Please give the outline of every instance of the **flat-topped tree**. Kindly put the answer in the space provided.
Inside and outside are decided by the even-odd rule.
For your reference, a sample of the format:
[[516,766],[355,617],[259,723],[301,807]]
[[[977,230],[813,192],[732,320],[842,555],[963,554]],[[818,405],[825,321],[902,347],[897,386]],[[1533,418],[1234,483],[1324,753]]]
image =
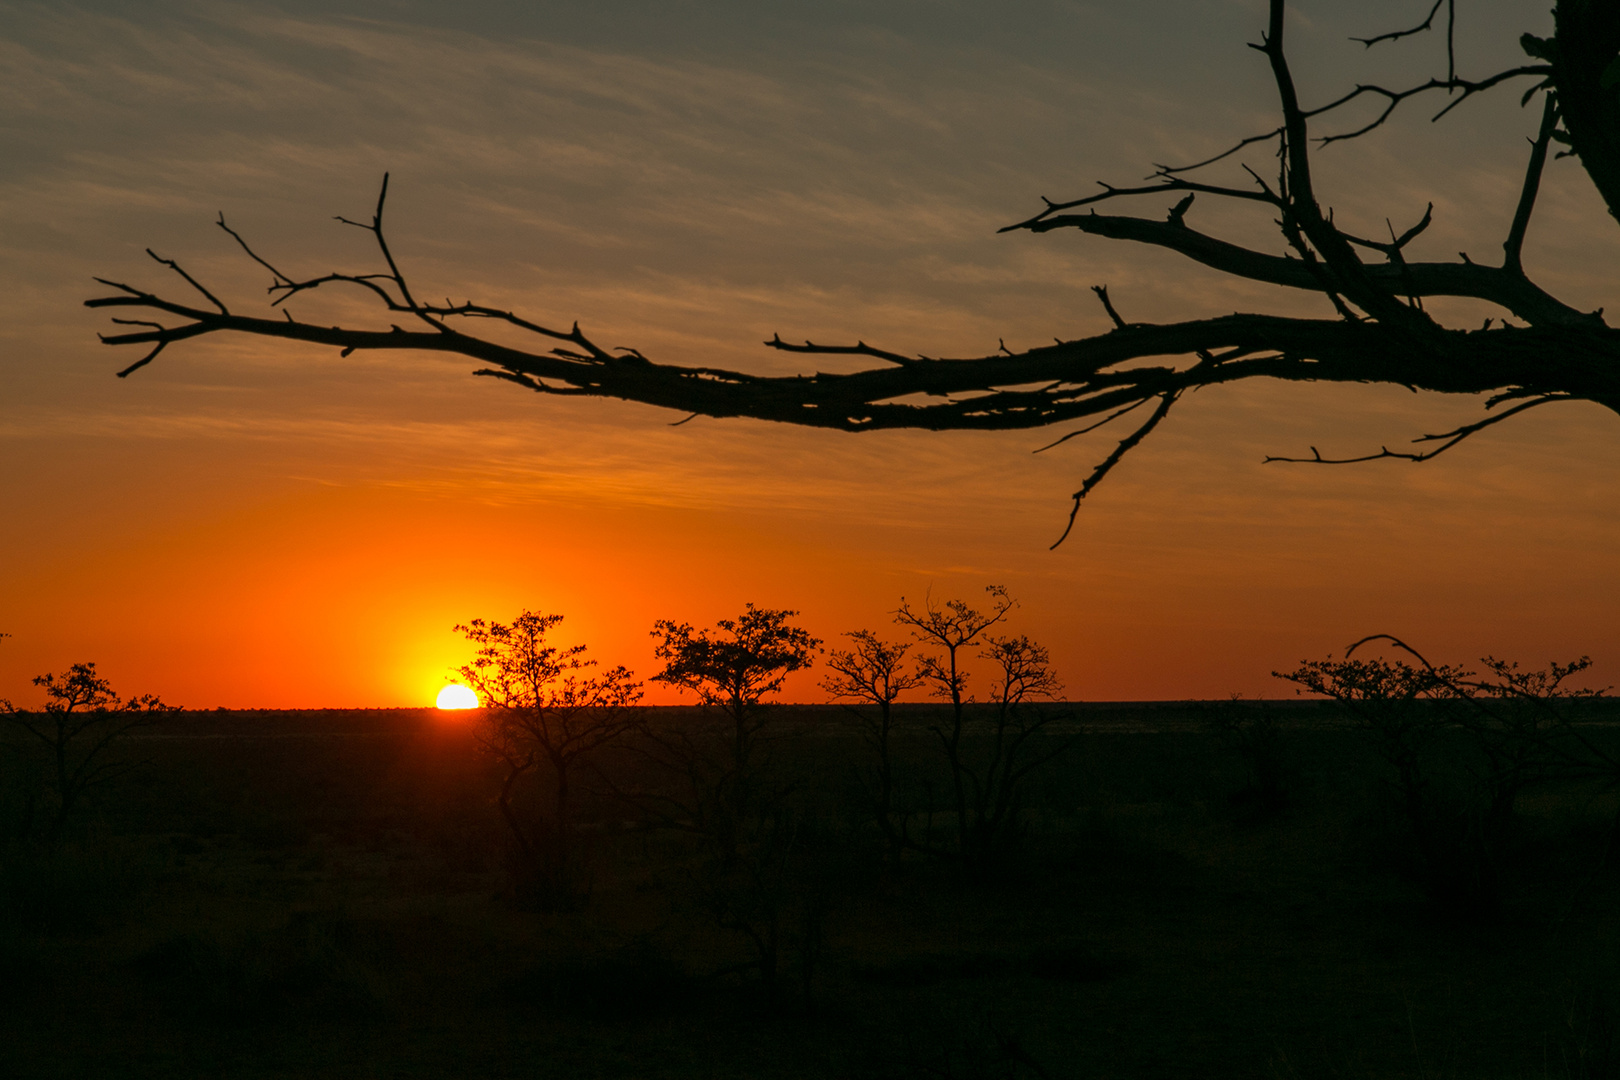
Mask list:
[[775,719],[770,699],[781,690],[788,675],[811,666],[822,641],[789,621],[798,611],[760,608],[748,602],[739,618],[717,620],[715,629],[696,629],[689,623],[661,619],[654,622],[655,656],[666,664],[652,679],[696,694],[706,719],[700,730],[649,731],[652,758],[666,770],[682,778],[690,791],[685,803],[676,800],[680,820],[713,841],[727,867],[734,863],[749,821],[782,800],[765,796],[758,787]]
[[[548,909],[568,908],[581,897],[573,790],[580,774],[594,768],[603,751],[624,738],[637,723],[629,708],[641,699],[642,686],[623,665],[603,669],[585,655],[586,645],[557,646],[547,639],[564,616],[525,609],[509,624],[475,619],[452,628],[478,647],[473,660],[456,672],[475,693],[482,710],[476,736],[483,749],[500,763],[505,773],[495,802],[513,841],[515,881],[520,900]],[[541,792],[524,790],[541,777]]]
[[[1579,161],[1614,217],[1620,218],[1620,6],[1603,0],[1556,0],[1552,38],[1522,37],[1527,63],[1474,80],[1459,76],[1448,29],[1447,72],[1398,89],[1362,84],[1329,103],[1308,107],[1298,97],[1286,54],[1284,0],[1271,0],[1268,25],[1255,49],[1267,60],[1277,92],[1281,123],[1202,163],[1158,167],[1148,181],[1046,206],[1039,214],[1000,230],[1042,232],[1065,229],[1165,248],[1233,277],[1321,294],[1333,303],[1333,319],[1247,313],[1161,324],[1126,321],[1101,285],[1094,290],[1115,325],[1108,333],[1016,352],[961,358],[912,356],[867,345],[792,344],[775,337],[765,345],[789,353],[867,358],[876,364],[854,372],[766,376],[708,366],[656,362],[632,348],[603,348],[575,324],[565,330],[473,302],[426,303],[413,291],[383,235],[386,177],[370,222],[344,221],[373,233],[385,270],[296,278],[259,255],[221,218],[218,225],[272,275],[273,306],[309,291],[340,284],[368,290],[394,322],[379,328],[335,327],[236,313],[172,260],[150,255],[182,277],[207,303],[179,302],[130,285],[99,279],[117,292],[86,303],[145,315],[114,320],[134,329],[102,337],[107,344],[148,346],[150,351],[118,374],[128,376],[173,343],[227,330],[334,346],[343,350],[417,349],[466,355],[486,365],[476,371],[544,394],[619,398],[712,417],[748,417],[848,431],[888,429],[1027,429],[1080,420],[1088,431],[1134,412],[1136,425],[1076,490],[1068,527],[1084,498],[1192,389],[1253,378],[1394,385],[1447,393],[1487,395],[1481,420],[1414,440],[1415,448],[1317,462],[1431,458],[1485,427],[1551,402],[1585,400],[1620,411],[1620,335],[1596,312],[1583,312],[1545,291],[1526,273],[1521,256],[1549,149],[1556,141]],[[1410,99],[1448,95],[1442,112],[1499,85],[1519,86],[1542,106],[1514,214],[1504,223],[1502,263],[1409,261],[1404,251],[1431,223],[1431,212],[1392,214],[1417,223],[1381,241],[1342,229],[1316,196],[1311,146],[1364,136]],[[1267,246],[1243,246],[1201,232],[1190,220],[1199,197],[1258,205],[1273,213],[1278,231]],[[1424,308],[1423,299],[1444,296],[1484,300],[1502,312],[1479,327],[1447,327]],[[1206,166],[1250,151],[1272,158],[1244,187],[1200,180]],[[500,344],[468,331],[478,320],[493,320],[535,335],[532,350]],[[1311,130],[1354,102],[1383,104],[1374,120],[1313,135]],[[1162,217],[1097,213],[1100,205],[1170,197]],[[1431,29],[1443,4],[1454,24],[1455,0],[1436,0],[1422,24],[1364,39],[1369,46]]]

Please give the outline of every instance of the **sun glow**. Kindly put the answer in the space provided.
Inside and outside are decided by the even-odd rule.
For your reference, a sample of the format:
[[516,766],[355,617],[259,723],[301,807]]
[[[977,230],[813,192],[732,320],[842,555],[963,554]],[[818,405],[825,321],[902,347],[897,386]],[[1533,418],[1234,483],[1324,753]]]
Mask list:
[[479,701],[472,690],[459,684],[451,684],[446,686],[437,694],[436,707],[443,710],[473,709],[479,707]]

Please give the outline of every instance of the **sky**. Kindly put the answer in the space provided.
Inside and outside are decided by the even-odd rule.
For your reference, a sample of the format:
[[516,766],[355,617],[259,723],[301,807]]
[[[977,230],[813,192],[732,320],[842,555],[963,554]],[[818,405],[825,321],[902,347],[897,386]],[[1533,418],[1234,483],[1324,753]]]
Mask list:
[[[1330,315],[1324,299],[1229,279],[1170,254],[1078,234],[996,234],[1041,206],[1214,153],[1275,123],[1257,0],[777,2],[117,2],[0,4],[0,633],[0,698],[37,706],[32,676],[89,660],[120,689],[195,708],[425,705],[472,651],[452,627],[533,609],[564,614],[557,639],[651,676],[654,619],[710,624],[751,604],[788,609],[830,645],[863,626],[900,640],[895,606],[1008,590],[1021,604],[1009,628],[1046,644],[1073,700],[1154,700],[1289,694],[1272,675],[1376,633],[1398,634],[1437,661],[1593,659],[1593,685],[1620,683],[1619,418],[1591,404],[1554,405],[1490,430],[1435,461],[1326,468],[1261,462],[1266,454],[1359,454],[1478,418],[1481,402],[1387,387],[1243,384],[1195,393],[1088,500],[1071,537],[1053,552],[1075,487],[1123,433],[1108,429],[1035,454],[1064,431],[827,433],[747,420],[692,420],[624,402],[549,399],[469,373],[477,364],[451,357],[337,351],[225,336],[181,344],[126,381],[113,374],[138,356],[97,344],[96,276],[183,292],[143,249],[174,259],[241,310],[265,310],[267,278],[213,223],[220,213],[267,257],[297,274],[378,269],[367,235],[332,219],[368,215],[386,170],[390,243],[418,293],[489,303],[667,361],[776,373],[811,368],[760,346],[765,339],[863,340],[896,351],[967,357],[1107,330],[1089,286],[1105,283],[1126,319],[1171,321],[1246,311]],[[1436,211],[1416,257],[1498,260],[1536,114],[1511,91],[1469,103],[1436,125],[1419,106],[1370,137],[1317,156],[1320,197],[1364,236]],[[1418,21],[1427,2],[1318,3],[1291,8],[1289,51],[1308,103],[1363,81],[1421,81],[1443,64],[1443,42],[1424,36],[1369,51],[1350,40]],[[1578,307],[1613,305],[1620,238],[1576,162],[1551,164],[1525,254],[1532,277]],[[1459,69],[1478,76],[1518,62],[1517,35],[1550,29],[1544,1],[1460,3]],[[1202,202],[1190,220],[1228,239],[1280,250],[1266,216]],[[295,302],[298,317],[386,326],[357,294]],[[1431,303],[1452,325],[1477,325],[1486,307]],[[791,700],[823,700],[814,669],[787,684]],[[1172,200],[1146,197],[1129,209],[1157,216]],[[1236,161],[1209,175],[1241,183]],[[682,700],[653,683],[647,701]]]

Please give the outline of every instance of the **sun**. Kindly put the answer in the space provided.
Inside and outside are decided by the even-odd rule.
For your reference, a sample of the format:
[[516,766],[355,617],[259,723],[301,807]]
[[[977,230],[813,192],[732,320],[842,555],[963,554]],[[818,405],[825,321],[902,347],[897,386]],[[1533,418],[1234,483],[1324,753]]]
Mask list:
[[444,687],[437,696],[436,703],[437,708],[443,710],[473,709],[479,707],[479,702],[474,692],[467,687],[457,684],[451,684]]

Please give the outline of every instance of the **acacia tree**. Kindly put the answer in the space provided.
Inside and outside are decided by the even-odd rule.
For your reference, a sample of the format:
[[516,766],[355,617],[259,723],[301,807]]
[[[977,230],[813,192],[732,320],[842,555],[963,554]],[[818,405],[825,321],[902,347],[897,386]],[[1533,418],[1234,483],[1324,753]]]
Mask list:
[[[1555,776],[1600,777],[1611,784],[1616,773],[1614,756],[1574,723],[1582,706],[1603,697],[1603,692],[1564,685],[1591,666],[1587,657],[1532,670],[1491,657],[1482,659],[1483,673],[1432,663],[1399,638],[1378,634],[1351,645],[1344,658],[1304,662],[1292,672],[1274,674],[1310,693],[1334,699],[1373,741],[1376,750],[1394,772],[1394,785],[1414,840],[1420,869],[1437,898],[1477,908],[1493,908],[1499,899],[1501,865],[1512,841],[1516,803],[1528,789]],[[1355,657],[1358,648],[1379,640],[1417,660]]]
[[1354,645],[1342,660],[1304,661],[1292,672],[1273,672],[1274,676],[1294,683],[1303,691],[1336,701],[1370,738],[1377,753],[1393,770],[1395,790],[1421,850],[1431,850],[1429,750],[1442,727],[1436,708],[1448,682],[1466,678],[1470,673],[1459,669],[1416,666],[1402,660],[1353,656]]
[[697,868],[697,882],[719,926],[743,935],[755,950],[749,966],[757,969],[768,995],[775,998],[784,947],[797,953],[800,979],[808,1002],[829,897],[828,886],[816,863],[823,839],[805,816],[795,811],[783,786],[768,787],[765,778],[773,715],[769,698],[780,690],[789,674],[811,666],[821,641],[789,621],[797,611],[759,608],[750,603],[739,618],[718,620],[713,630],[662,619],[654,623],[655,654],[666,666],[652,678],[697,694],[706,724],[646,730],[653,760],[685,786],[684,795],[663,798],[662,822],[694,831],[702,838],[705,856]]
[[[475,692],[484,711],[478,741],[506,770],[496,802],[516,849],[519,897],[546,907],[567,906],[575,897],[573,794],[575,776],[600,750],[622,738],[636,722],[630,708],[642,695],[641,685],[623,665],[591,674],[596,662],[585,657],[585,645],[560,647],[546,643],[548,635],[564,617],[524,609],[510,625],[478,619],[452,628],[479,647],[473,662],[458,669],[458,674]],[[525,806],[519,795],[524,783],[539,772],[546,772],[551,791],[549,814],[537,801]]]
[[692,732],[682,728],[654,734],[662,762],[684,774],[690,789],[690,803],[680,808],[689,822],[717,845],[723,861],[729,864],[736,858],[744,825],[755,810],[762,743],[772,714],[765,699],[779,691],[787,675],[811,665],[821,641],[788,621],[797,611],[757,608],[750,602],[739,619],[718,619],[715,630],[696,630],[691,624],[659,619],[654,625],[655,655],[667,664],[653,679],[696,693],[703,709],[719,719],[718,732]]
[[893,856],[897,858],[907,842],[906,816],[895,812],[892,743],[894,728],[893,706],[901,694],[923,684],[922,676],[904,665],[908,644],[885,642],[869,630],[860,630],[846,633],[852,644],[849,650],[831,650],[826,665],[833,671],[820,685],[854,717],[877,762],[871,799],[873,813]]
[[[958,834],[958,855],[964,856],[975,846],[969,837],[974,830],[975,784],[964,741],[966,730],[966,706],[973,700],[967,689],[968,676],[963,650],[986,639],[990,629],[1005,620],[1016,605],[1003,586],[992,585],[985,589],[991,600],[988,610],[982,611],[959,599],[948,600],[941,607],[928,598],[920,610],[903,598],[895,614],[895,622],[908,628],[916,640],[931,651],[918,659],[917,678],[933,695],[949,702],[950,710],[946,723],[930,725],[950,769],[952,802]],[[931,851],[927,838],[919,845],[908,839],[908,843]]]
[[0,700],[0,715],[38,741],[50,756],[49,788],[56,801],[55,811],[46,827],[46,841],[55,845],[71,813],[88,789],[112,780],[132,768],[130,763],[108,759],[104,754],[115,741],[136,728],[149,725],[177,707],[165,705],[156,695],[142,695],[123,699],[113,689],[109,680],[97,674],[94,662],[76,663],[60,676],[50,672],[36,677],[31,682],[45,691],[46,701],[42,714],[18,710],[8,701]]
[[1059,714],[1042,705],[1062,692],[1063,686],[1051,666],[1049,650],[1025,636],[991,637],[979,656],[993,666],[991,696],[994,709],[982,766],[963,768],[970,790],[968,827],[962,831],[962,857],[969,866],[985,867],[1017,837],[1025,782],[1034,771],[1069,747],[1067,739],[1044,740],[1040,737]]
[[[1244,313],[1156,325],[1125,320],[1101,285],[1094,290],[1115,326],[1109,333],[1030,349],[963,358],[914,356],[865,344],[764,343],[773,350],[869,359],[876,365],[856,372],[765,376],[709,366],[657,363],[633,348],[602,348],[576,324],[564,329],[471,301],[426,302],[409,284],[383,233],[387,177],[370,221],[339,220],[371,232],[384,266],[379,271],[298,276],[258,255],[220,216],[219,226],[273,276],[269,291],[283,318],[237,313],[172,260],[147,252],[186,281],[206,302],[182,301],[102,278],[114,292],[86,303],[140,316],[113,320],[132,329],[102,336],[105,344],[149,347],[120,377],[145,366],[171,344],[216,333],[239,332],[355,350],[414,349],[465,355],[487,365],[475,371],[543,394],[621,398],[712,417],[744,416],[849,431],[889,429],[1026,429],[1084,419],[1088,431],[1140,409],[1144,417],[1086,477],[1075,494],[1065,537],[1085,496],[1160,423],[1188,390],[1252,378],[1392,385],[1486,397],[1483,419],[1414,440],[1416,449],[1310,461],[1427,460],[1489,426],[1548,403],[1584,399],[1620,412],[1620,336],[1599,313],[1579,310],[1536,285],[1522,263],[1523,248],[1549,150],[1556,141],[1578,160],[1613,216],[1620,217],[1620,10],[1606,0],[1555,0],[1553,36],[1520,39],[1528,62],[1478,78],[1461,77],[1448,28],[1445,73],[1398,88],[1364,84],[1317,106],[1300,101],[1285,47],[1285,0],[1270,0],[1268,21],[1258,45],[1278,94],[1279,124],[1204,162],[1157,167],[1149,180],[1062,202],[1047,201],[1039,214],[1001,229],[1042,233],[1064,229],[1163,248],[1237,278],[1320,294],[1333,304],[1331,319]],[[1318,198],[1312,147],[1365,135],[1410,100],[1447,94],[1446,112],[1472,96],[1506,84],[1525,85],[1524,102],[1539,98],[1542,106],[1512,219],[1503,223],[1502,262],[1411,260],[1405,250],[1432,222],[1432,209],[1403,208],[1390,217],[1417,222],[1385,241],[1343,228]],[[393,322],[381,328],[337,327],[297,321],[283,305],[293,297],[338,284],[366,290]],[[1264,208],[1279,230],[1268,243],[1237,244],[1196,229],[1190,212],[1198,196]],[[1424,299],[1442,296],[1484,300],[1502,313],[1479,327],[1447,326],[1424,308]],[[1204,180],[1210,165],[1258,151],[1272,158],[1238,187]],[[534,347],[514,348],[468,331],[484,319],[534,334]],[[1456,0],[1436,0],[1422,24],[1363,39],[1369,47],[1431,29],[1443,4],[1453,27]],[[1141,198],[1170,203],[1162,216],[1099,214],[1097,206]],[[1383,109],[1368,123],[1335,120],[1339,109],[1371,101]]]

